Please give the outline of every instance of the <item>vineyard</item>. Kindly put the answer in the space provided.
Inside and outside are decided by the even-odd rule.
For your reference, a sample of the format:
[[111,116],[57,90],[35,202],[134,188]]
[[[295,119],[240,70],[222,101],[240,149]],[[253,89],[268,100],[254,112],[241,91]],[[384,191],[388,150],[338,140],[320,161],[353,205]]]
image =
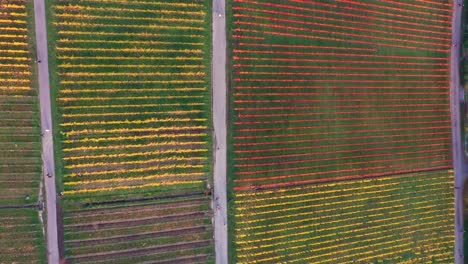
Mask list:
[[[38,263],[44,263],[44,243],[37,210],[37,206],[41,171],[40,136],[37,93],[33,79],[33,62],[31,50],[31,21],[29,17],[31,6],[26,0],[0,0],[0,114],[1,118],[0,127],[0,208],[0,251],[0,262],[5,263],[33,262]],[[3,209],[7,206],[19,206],[30,205],[32,209]]]
[[37,91],[33,86],[32,56],[30,52],[30,38],[28,34],[27,1],[0,1],[1,12],[0,29],[0,113],[2,121],[0,125],[0,172],[1,188],[9,190],[0,192],[0,205],[32,204],[37,202],[37,188],[39,184],[41,168],[40,149],[40,136]]
[[158,260],[158,263],[175,263],[211,262],[213,256],[209,188],[211,180],[210,49],[210,1],[154,1],[83,0],[79,1],[55,1],[51,2],[50,29],[57,45],[51,52],[52,68],[56,68],[54,97],[58,123],[56,146],[63,190],[62,203],[65,258],[74,263],[128,263],[130,257],[133,263]]
[[[237,263],[401,263],[410,258],[412,263],[453,263],[453,213],[452,171],[437,171],[396,176],[309,185],[304,187],[284,188],[277,190],[264,190],[256,192],[236,192],[236,218],[240,219],[236,225],[235,233],[237,240]],[[388,262],[378,262],[384,260]]]
[[[451,46],[451,28],[452,4],[448,1],[373,0],[369,1],[341,0],[332,1],[310,0],[231,0],[228,7],[230,30],[231,86],[230,185],[234,218],[231,225],[233,259],[240,263],[304,262],[313,263],[373,263],[377,261],[411,261],[418,263],[434,259],[443,263],[452,257],[453,222],[444,221],[445,234],[439,227],[446,217],[454,213],[446,208],[453,208],[451,181],[451,132],[449,104],[449,54]],[[366,228],[382,228],[381,224],[394,224],[397,229],[403,224],[408,236],[401,239],[383,231],[378,233]],[[414,223],[385,221],[393,216],[402,218],[396,208],[416,217],[427,218],[427,222]],[[289,204],[290,199],[274,198],[283,192],[298,199],[289,210],[281,211],[282,204]],[[316,211],[303,221],[287,222],[303,212],[310,212],[315,206],[325,211]],[[343,185],[361,186],[349,201],[338,196],[349,194]],[[419,188],[433,185],[447,198],[441,199]],[[396,192],[379,187],[376,181],[387,181],[399,188]],[[369,195],[364,188],[371,188],[383,196]],[[366,241],[378,244],[381,248],[367,248]],[[426,239],[426,234],[440,234],[436,240]],[[375,210],[380,215],[368,216],[367,210]],[[329,213],[337,223],[323,219]],[[336,203],[330,198],[329,193],[337,194]],[[431,206],[431,211],[421,211],[420,202],[424,208]],[[274,228],[270,224],[277,224],[286,230]],[[424,224],[424,234],[416,229]],[[419,240],[428,244],[414,245]],[[417,177],[409,182],[407,177]],[[298,242],[291,243],[293,236]],[[311,196],[311,201],[302,197]],[[359,239],[350,236],[359,235]]]

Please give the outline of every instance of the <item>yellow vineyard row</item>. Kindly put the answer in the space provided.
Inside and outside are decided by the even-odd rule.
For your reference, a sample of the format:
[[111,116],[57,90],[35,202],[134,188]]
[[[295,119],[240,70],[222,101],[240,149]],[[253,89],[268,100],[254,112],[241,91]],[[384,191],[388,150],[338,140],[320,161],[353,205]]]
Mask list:
[[[118,67],[121,68],[135,68],[139,69],[144,68],[154,69],[163,68],[189,68],[187,69],[194,68],[200,68],[205,67],[205,66],[201,64],[197,65],[164,65],[144,65],[126,64],[128,65],[123,64],[119,64]],[[60,65],[57,67],[62,68],[68,69],[77,68],[102,68],[115,67],[118,65],[112,64],[80,64],[64,63]]]
[[151,183],[134,186],[122,186],[103,188],[89,189],[73,190],[63,191],[64,195],[69,195],[78,194],[89,193],[106,192],[124,190],[139,189],[151,187],[169,186],[178,185],[200,184],[204,181],[197,180],[199,181],[171,181],[165,182]]
[[32,80],[26,79],[9,78],[0,78],[0,82],[9,83],[30,83],[31,81]]
[[19,56],[13,56],[15,57],[7,56],[0,56],[0,59],[3,60],[10,60],[21,61],[23,63],[25,61],[31,61],[31,59],[26,56],[23,57]]
[[27,32],[28,30],[26,28],[16,27],[12,27],[6,26],[8,27],[0,27],[0,30],[4,32],[7,31],[23,32]]
[[[117,88],[111,89],[105,88],[103,89],[62,89],[59,93],[66,95],[71,94],[94,93],[98,93],[103,94],[107,93],[126,92],[130,93],[145,92],[187,92],[198,91],[198,92],[208,90],[205,88],[136,88],[138,89]],[[111,114],[113,113],[108,113]]]
[[173,77],[178,78],[178,76],[191,77],[204,77],[206,73],[199,71],[201,72],[179,72],[175,73],[161,72],[109,72],[105,73],[87,72],[73,72],[61,73],[60,76],[77,77],[85,77],[114,76],[128,76],[133,77],[154,76]]
[[16,71],[12,70],[10,71],[0,71],[0,75],[8,75],[21,76],[25,76],[27,77],[32,75],[33,74],[29,71],[25,71],[19,70]]
[[81,48],[61,47],[57,47],[57,51],[64,52],[76,51],[80,51],[107,52],[116,52],[120,53],[124,52],[145,53],[177,53],[198,54],[203,54],[203,50],[199,49],[166,49],[144,48],[136,48],[138,47],[130,48]]
[[[96,11],[103,12],[107,11],[118,12],[133,12],[137,11],[142,12],[149,12],[155,9],[141,9],[127,8],[105,7],[96,7],[86,6],[74,4],[69,4],[67,5],[56,5],[55,9],[59,10],[72,11],[84,11],[82,10],[91,11]],[[162,2],[156,1],[154,2],[150,2],[151,5],[157,5],[165,7],[165,8],[170,7],[189,8],[190,11],[196,8],[201,8],[205,7],[201,4],[189,3],[180,3]],[[149,4],[149,2],[135,1],[128,2],[128,1],[105,0],[93,1],[88,0],[85,2],[104,3],[112,3],[114,6],[116,3],[125,4]],[[179,10],[156,9],[161,13],[168,12],[179,12]],[[200,13],[204,13],[203,11],[199,11]],[[180,12],[184,12],[182,9]]]
[[[182,45],[201,46],[206,45],[202,42],[183,42],[177,41],[173,42],[169,41],[158,41],[150,40],[144,41],[114,40],[86,40],[73,39],[63,38],[58,40],[59,43],[68,43],[72,44],[81,43],[92,43],[90,44],[100,43],[111,44],[109,43],[116,44],[120,44],[143,45],[154,45],[152,46],[159,45]],[[143,67],[150,66],[159,66],[157,65],[127,65],[130,66],[139,66]],[[119,67],[122,66],[127,66],[125,65],[119,65]],[[85,66],[89,66],[87,65],[82,65]],[[165,65],[160,65],[163,66]]]
[[27,22],[24,20],[12,19],[8,19],[0,18],[0,24],[18,24],[22,25],[23,28],[24,26]]
[[123,152],[115,154],[105,154],[95,155],[73,156],[69,156],[62,158],[66,161],[70,161],[86,159],[102,159],[119,158],[123,158],[143,156],[165,155],[170,154],[202,153],[207,153],[209,149],[205,148],[204,149],[198,148],[193,149],[174,149],[160,150],[140,152]]
[[204,97],[203,95],[197,96],[193,95],[191,96],[141,96],[129,97],[131,96],[125,97],[75,97],[59,98],[58,101],[66,102],[81,101],[104,101],[125,100],[141,100],[162,99],[195,99],[203,99]]
[[204,27],[189,26],[185,26],[153,25],[136,25],[132,24],[124,25],[118,24],[96,23],[74,22],[69,22],[64,21],[60,22],[53,22],[57,26],[83,27],[94,28],[98,27],[115,28],[123,28],[121,27],[149,30],[149,29],[164,30],[177,30],[198,31],[205,31]]
[[203,161],[207,160],[207,157],[191,157],[175,156],[165,158],[147,158],[143,160],[120,161],[118,162],[92,162],[88,163],[76,164],[65,165],[65,168],[70,169],[78,169],[94,167],[111,167],[125,165],[134,165],[154,163],[179,162]]
[[22,68],[31,69],[31,65],[27,64],[23,64],[19,63],[15,64],[5,63],[0,63],[0,67],[2,68],[6,67],[4,68]]
[[176,146],[199,145],[204,145],[208,143],[205,141],[179,142],[181,141],[169,141],[171,142],[165,141],[167,142],[148,143],[140,144],[124,144],[120,145],[98,146],[92,146],[80,147],[66,148],[62,149],[66,152],[79,151],[94,151],[99,150],[97,151],[110,150],[122,149],[139,148],[156,147],[171,146]]
[[[118,108],[116,109],[136,108],[136,109],[140,108],[144,108],[157,107],[157,108],[174,106],[174,107],[183,106],[203,106],[207,104],[205,103],[186,103],[182,104],[176,103],[170,104],[172,103],[166,104],[162,103],[158,104],[153,104],[149,103],[151,104],[140,104],[130,105],[126,104],[106,105],[92,105],[88,106],[78,105],[65,105],[61,108],[74,111],[82,109],[113,109]],[[81,131],[83,130],[78,130]]]
[[[94,60],[107,60],[111,59],[120,60],[135,60],[133,59],[142,60],[160,60],[169,61],[173,60],[178,61],[201,61],[204,59],[200,57],[186,56],[187,57],[181,56],[170,57],[160,56],[140,56],[136,57],[126,56],[125,57],[121,56],[92,56],[93,61]],[[60,55],[58,56],[60,59],[67,60],[77,60],[90,59],[90,57],[74,56]]]
[[[78,13],[80,14],[61,13],[54,16],[61,18],[69,19],[74,20],[82,20],[80,19],[89,20],[95,19],[102,20],[100,19],[107,20],[122,20],[141,21],[160,22],[183,23],[196,24],[200,24],[205,23],[203,19],[180,18],[176,18],[170,17],[169,18],[163,17],[145,17],[129,16],[128,12],[125,16],[107,15],[94,15],[86,14]],[[58,23],[63,23],[62,21]]]
[[148,132],[169,131],[192,130],[207,129],[207,126],[203,125],[198,126],[159,126],[155,128],[126,128],[104,129],[93,129],[73,130],[65,132],[61,132],[65,137],[86,134],[84,135],[95,134],[100,134],[107,133],[111,134],[118,133],[127,133]]
[[2,7],[3,10],[14,9],[16,9],[25,10],[26,6],[24,4],[20,5],[15,4],[11,3],[2,3],[1,7]]
[[63,127],[77,126],[81,126],[104,125],[110,125],[133,124],[140,124],[161,123],[184,122],[205,122],[208,120],[205,118],[152,118],[148,118],[150,119],[138,120],[132,120],[110,121],[100,121],[78,122],[73,122],[63,123],[59,125]]
[[19,39],[17,38],[26,39],[27,37],[27,35],[25,34],[0,34],[0,38],[10,38]]
[[90,172],[71,173],[66,175],[66,177],[75,177],[90,176],[94,176],[110,174],[118,174],[139,173],[143,173],[147,172],[151,170],[163,170],[186,169],[201,169],[205,167],[205,165],[197,165],[177,164],[169,164],[171,165],[167,165],[159,166],[161,165],[153,166],[149,166],[144,168],[126,169],[121,169],[109,170]]
[[2,49],[0,49],[0,53],[5,54],[9,53],[18,54],[29,54],[29,51],[27,50],[11,49],[6,49],[8,50]]
[[[175,37],[198,38],[205,38],[203,35],[199,34],[186,34],[176,33],[172,34],[166,33],[160,33],[140,32],[136,32],[128,33],[124,32],[120,33],[112,32],[92,32],[93,36],[112,36],[135,37],[151,37],[149,38],[159,37],[165,39],[169,38],[170,37]],[[77,36],[83,35],[88,37],[90,33],[85,31],[65,30],[61,30],[58,35],[63,35],[68,36],[68,35],[76,37]]]
[[[116,81],[118,80],[114,81],[61,81],[59,82],[63,85],[84,85],[111,84],[118,84],[122,85],[127,84],[203,84],[206,82],[203,80],[168,80],[170,81],[164,80],[152,80],[148,81],[144,80],[122,80]],[[148,98],[151,99],[155,99],[153,98]]]
[[7,91],[27,91],[32,90],[32,87],[28,86],[20,86],[14,85],[16,86],[6,87],[4,86],[0,87],[0,90]]
[[0,17],[19,17],[23,18],[27,17],[27,13],[26,11],[22,12],[21,13],[17,12],[6,11],[6,13],[3,9],[1,10],[0,11]]
[[180,110],[176,110],[174,111],[166,111],[144,112],[136,112],[114,113],[96,113],[84,114],[80,113],[76,114],[62,114],[62,117],[72,118],[81,117],[93,117],[114,116],[125,116],[146,115],[186,115],[204,112],[201,110],[185,110],[187,111]]
[[187,138],[191,138],[204,137],[208,135],[205,133],[174,133],[172,134],[160,134],[150,135],[128,136],[117,136],[109,137],[93,138],[89,138],[70,140],[65,140],[62,142],[67,143],[83,143],[85,142],[90,143],[94,143],[112,141],[126,141],[131,140],[154,139],[164,139]]

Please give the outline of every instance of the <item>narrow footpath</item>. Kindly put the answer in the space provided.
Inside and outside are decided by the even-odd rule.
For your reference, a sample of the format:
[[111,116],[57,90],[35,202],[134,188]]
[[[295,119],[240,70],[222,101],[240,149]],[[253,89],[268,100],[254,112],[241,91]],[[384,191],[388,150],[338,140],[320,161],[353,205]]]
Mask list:
[[45,0],[34,0],[35,27],[35,31],[37,51],[38,77],[39,83],[39,95],[41,122],[42,144],[42,152],[45,194],[46,201],[45,206],[47,218],[46,224],[47,260],[49,264],[55,264],[59,263],[58,239],[57,234],[56,192],[55,179],[55,172],[54,153],[52,128],[51,109],[50,86],[48,60],[47,33],[46,25]]

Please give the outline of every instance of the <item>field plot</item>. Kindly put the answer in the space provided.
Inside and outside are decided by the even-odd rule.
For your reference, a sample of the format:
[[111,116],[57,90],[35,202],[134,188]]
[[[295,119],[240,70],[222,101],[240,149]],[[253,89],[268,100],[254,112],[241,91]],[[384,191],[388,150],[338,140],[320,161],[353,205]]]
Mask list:
[[0,212],[0,263],[46,263],[43,232],[38,216],[37,210],[27,209],[2,209]]
[[[0,207],[10,206],[35,205],[38,201],[39,185],[41,174],[40,132],[37,99],[37,91],[33,82],[33,62],[31,50],[31,4],[24,0],[0,0]],[[25,209],[8,209],[0,208],[0,263],[45,263],[44,248],[44,241],[38,215],[37,209],[33,208]]]
[[28,33],[28,8],[27,1],[2,1],[0,3],[0,114],[1,118],[0,127],[0,191],[0,205],[9,205],[32,204],[37,202],[37,197],[41,171],[40,136],[37,91],[33,86],[32,75],[32,55],[30,51],[30,37]]
[[239,220],[236,225],[237,263],[418,263],[453,263],[453,216],[453,195],[451,188],[453,179],[452,172],[441,171],[412,174],[311,185],[304,187],[285,188],[253,192],[245,191],[236,193],[236,216]]
[[233,261],[237,263],[395,263],[452,262],[453,226],[453,202],[452,175],[446,171],[452,167],[449,95],[449,54],[451,46],[451,19],[452,3],[448,1],[371,0],[367,1],[345,0],[327,1],[323,0],[231,0],[228,7],[231,69],[230,148],[229,187],[231,191],[231,244]]
[[249,188],[253,185],[267,187],[376,176],[424,170],[445,169],[451,166],[450,150],[449,67],[451,5],[443,1],[372,1],[364,3],[357,1],[323,1],[301,0],[282,1],[260,0],[256,1],[234,0],[232,4],[232,86],[233,166],[233,181],[236,189]]
[[[55,51],[57,75],[55,97],[59,133],[57,143],[60,172],[63,176],[63,207],[65,239],[65,255],[70,261],[96,263],[107,262],[116,263],[121,256],[144,255],[148,247],[158,247],[166,255],[150,255],[139,260],[144,261],[158,260],[162,263],[195,261],[194,257],[211,262],[211,230],[206,227],[209,216],[209,199],[199,200],[209,195],[208,184],[211,180],[210,88],[210,1],[156,1],[82,0],[78,1],[56,1],[52,3],[51,24],[52,39],[56,39]],[[75,226],[84,224],[100,227],[85,238],[80,238],[82,232],[77,233]],[[178,230],[191,225],[193,220],[193,228],[202,226],[188,235],[182,235]],[[153,204],[150,209],[138,204],[142,201],[152,201],[157,198],[163,205]],[[182,206],[172,200],[183,198],[198,205]],[[130,224],[118,224],[107,233],[108,225],[101,222],[120,221]],[[113,207],[130,205],[129,201],[138,202],[132,207],[123,207],[114,212]],[[126,237],[131,235],[132,239],[122,241],[108,236]],[[164,225],[157,219],[167,219],[173,222]],[[84,219],[78,211],[88,215]],[[185,223],[177,223],[179,216]],[[194,212],[193,219],[188,216]]]
[[69,206],[63,220],[65,233],[65,254],[70,257],[66,260],[72,263],[135,263],[154,260],[159,260],[163,263],[206,263],[210,261],[212,254],[211,212],[208,204],[209,200],[201,195],[183,199],[163,200],[156,202],[127,203],[122,205],[71,210]]

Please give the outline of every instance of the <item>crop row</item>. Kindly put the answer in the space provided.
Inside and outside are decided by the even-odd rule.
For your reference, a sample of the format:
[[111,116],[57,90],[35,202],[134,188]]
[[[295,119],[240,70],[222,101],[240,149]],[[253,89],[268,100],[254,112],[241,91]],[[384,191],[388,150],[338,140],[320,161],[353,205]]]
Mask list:
[[[236,221],[235,230],[237,263],[266,263],[288,261],[292,262],[325,263],[343,263],[351,261],[365,262],[386,261],[394,262],[416,260],[441,260],[453,258],[452,249],[453,239],[453,200],[451,186],[452,172],[442,170],[431,172],[410,174],[380,178],[338,182],[291,188],[239,192],[235,193],[235,215]],[[406,252],[408,257],[402,257]]]

